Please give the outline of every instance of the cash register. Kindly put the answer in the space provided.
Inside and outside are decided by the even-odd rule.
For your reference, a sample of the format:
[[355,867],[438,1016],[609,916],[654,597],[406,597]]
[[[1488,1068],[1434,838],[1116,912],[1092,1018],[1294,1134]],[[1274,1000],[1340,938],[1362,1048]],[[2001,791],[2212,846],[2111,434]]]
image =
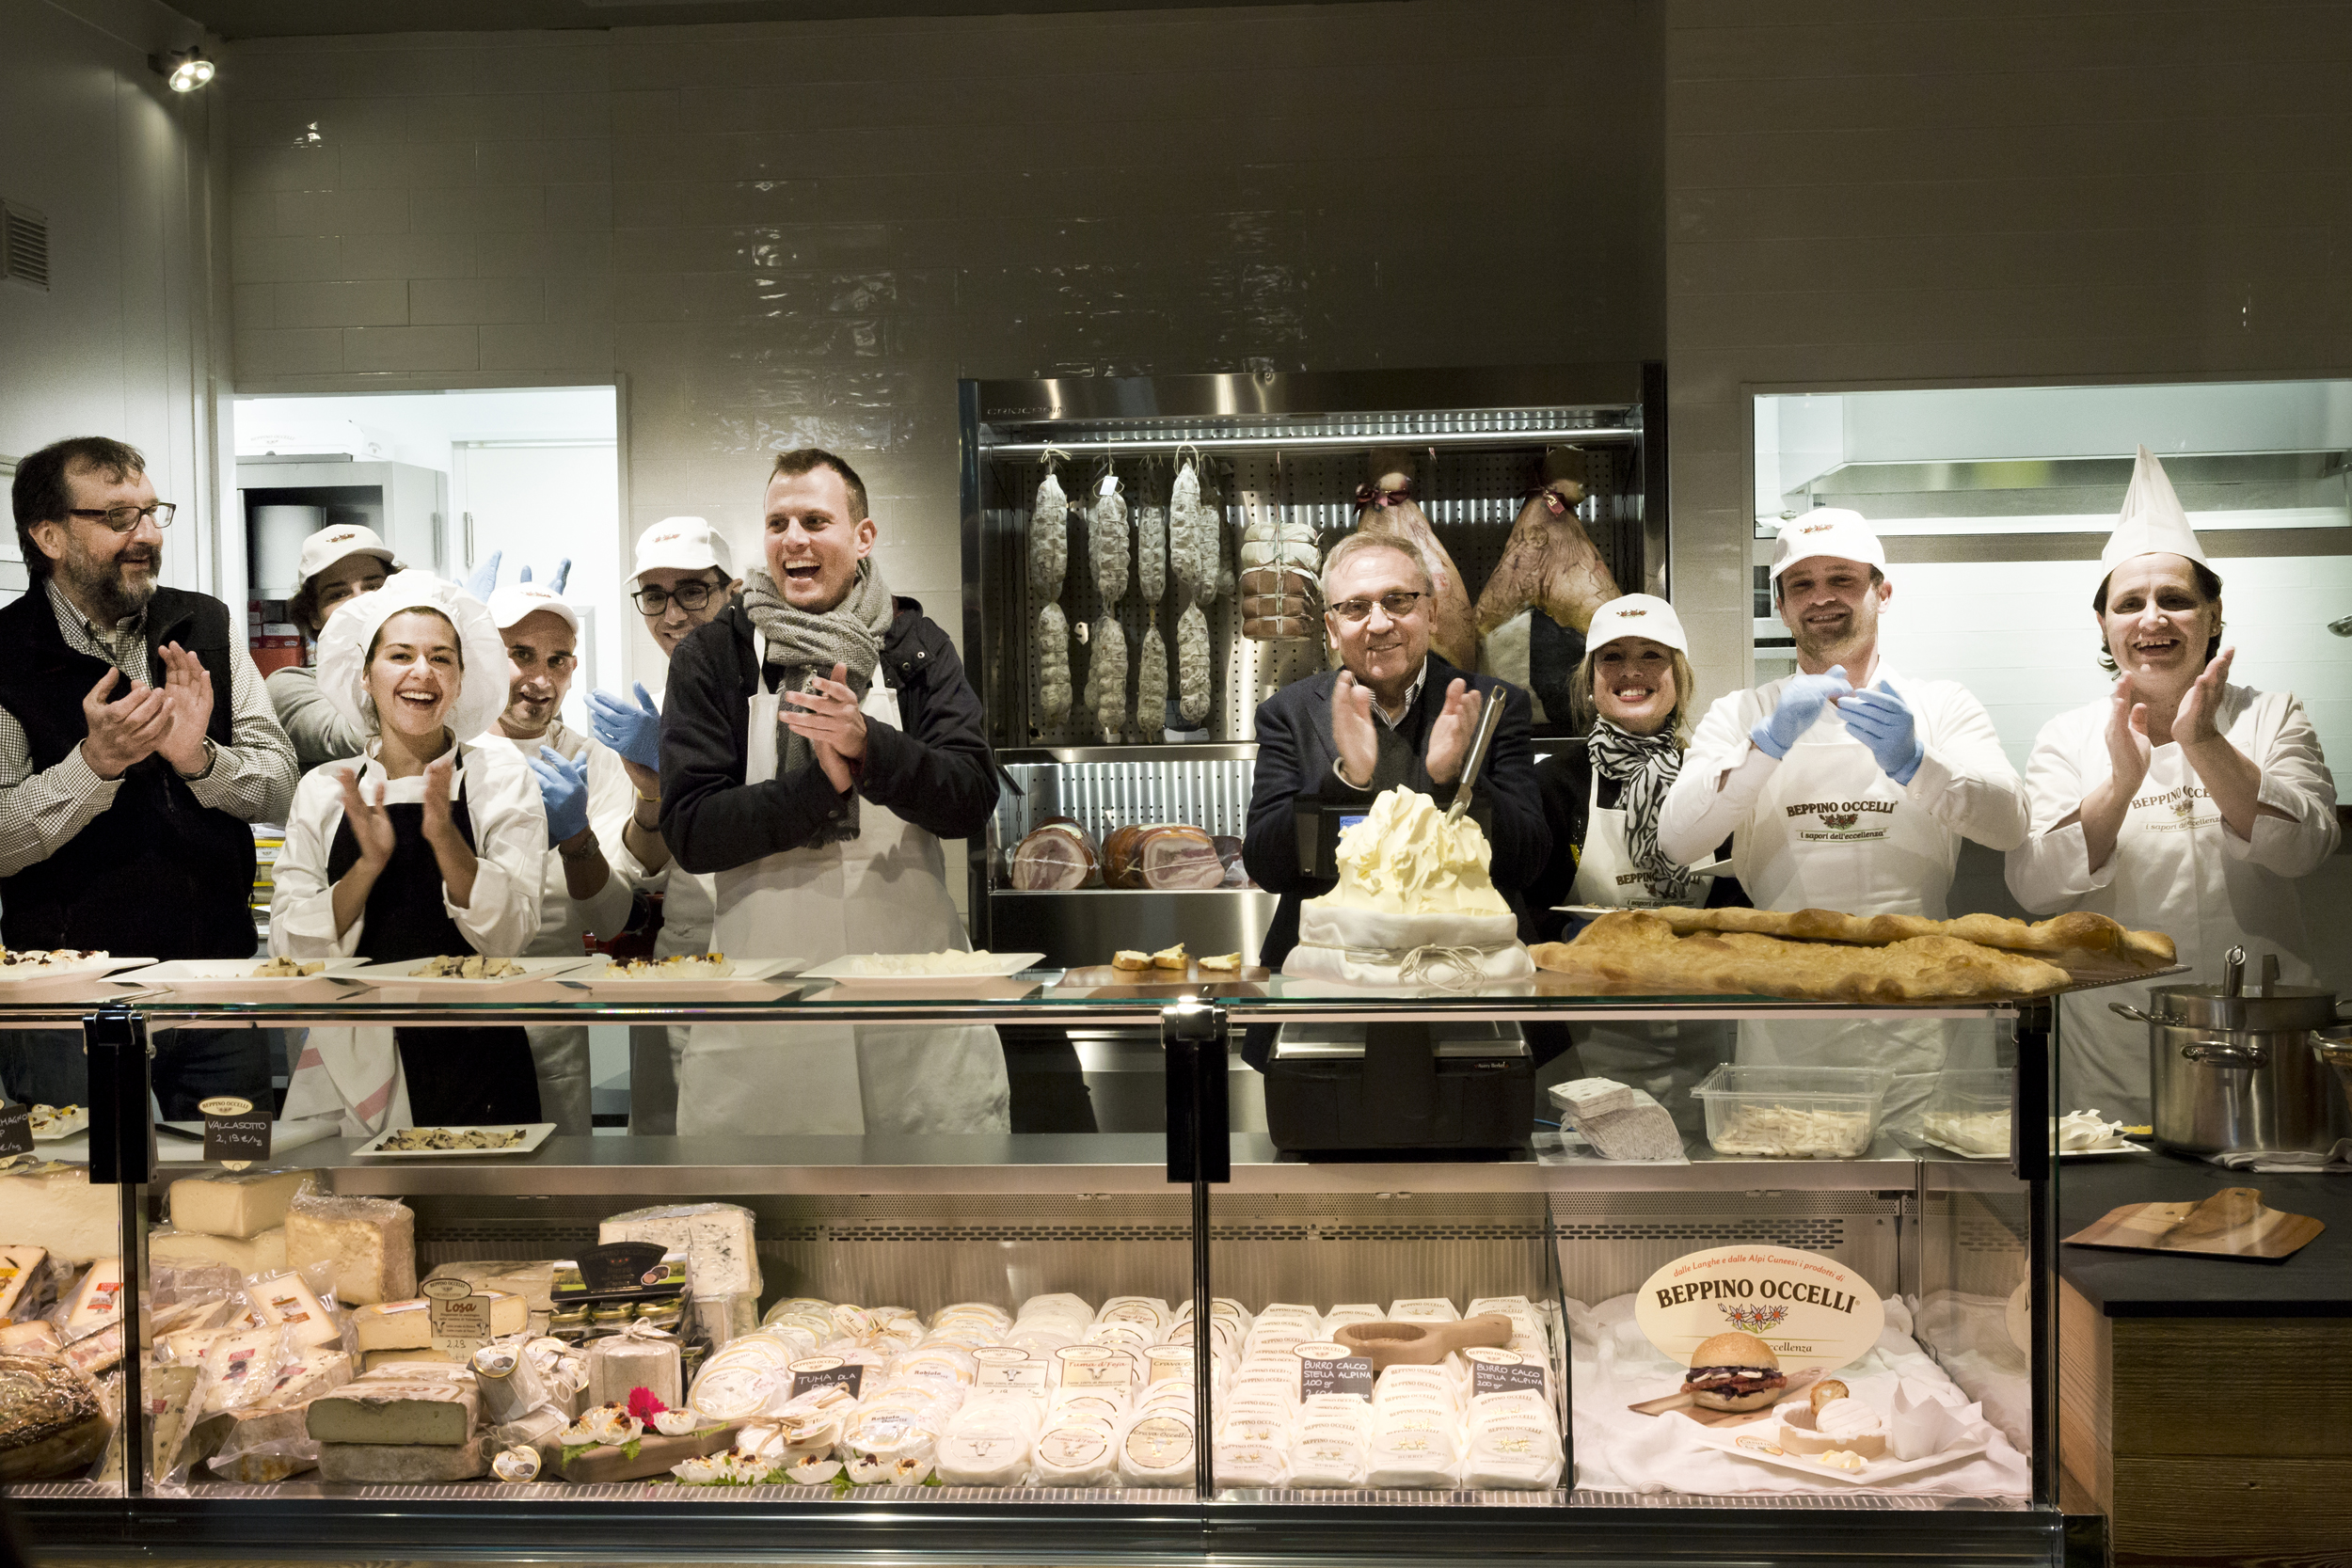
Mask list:
[[[1533,1058],[1521,1029],[1515,1024],[1443,1020],[1283,1023],[1279,1026],[1263,1076],[1269,1139],[1282,1151],[1310,1158],[1391,1157],[1406,1151],[1458,1158],[1507,1156],[1529,1146],[1534,1110]],[[1302,795],[1294,801],[1294,826],[1301,873],[1320,879],[1336,879],[1338,837],[1367,815],[1359,805],[1338,806]],[[1487,703],[1465,765],[1457,800],[1469,799],[1502,716],[1502,704]]]

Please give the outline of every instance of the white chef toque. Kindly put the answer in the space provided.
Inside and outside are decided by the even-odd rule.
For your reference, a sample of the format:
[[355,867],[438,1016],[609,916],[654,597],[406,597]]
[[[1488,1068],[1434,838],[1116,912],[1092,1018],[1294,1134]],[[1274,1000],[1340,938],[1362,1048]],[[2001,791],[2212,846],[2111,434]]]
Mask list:
[[339,606],[320,637],[318,687],[340,714],[363,734],[380,733],[376,716],[365,687],[365,657],[379,630],[390,618],[408,609],[437,610],[456,627],[462,661],[460,695],[446,722],[461,742],[481,735],[489,728],[507,703],[509,684],[504,643],[486,607],[461,587],[419,568],[394,573],[381,589],[362,594]]
[[2141,445],[2116,526],[2101,555],[2102,565],[2110,571],[2123,561],[2147,553],[2169,553],[2201,564],[2209,563],[2160,462],[2149,449]]
[[704,518],[693,516],[673,516],[650,526],[637,542],[631,581],[634,585],[647,570],[666,568],[694,571],[716,567],[730,580],[734,578],[731,548],[725,537]]
[[1791,566],[1804,560],[1825,557],[1857,562],[1883,572],[1886,562],[1883,546],[1867,521],[1854,511],[1824,507],[1781,524],[1769,577],[1775,581]]
[[493,591],[487,603],[488,611],[495,626],[501,632],[511,628],[532,614],[541,610],[552,611],[564,621],[577,636],[582,627],[577,610],[546,586],[532,582],[523,582],[501,587]]
[[348,556],[364,553],[376,556],[389,565],[395,562],[394,553],[373,530],[362,525],[338,524],[315,531],[305,538],[300,553],[296,579],[297,589],[309,583],[317,574]]
[[1687,636],[1673,608],[1665,599],[1644,594],[1631,594],[1606,602],[1594,614],[1585,637],[1586,648],[1597,651],[1610,641],[1626,637],[1641,637],[1688,655]]

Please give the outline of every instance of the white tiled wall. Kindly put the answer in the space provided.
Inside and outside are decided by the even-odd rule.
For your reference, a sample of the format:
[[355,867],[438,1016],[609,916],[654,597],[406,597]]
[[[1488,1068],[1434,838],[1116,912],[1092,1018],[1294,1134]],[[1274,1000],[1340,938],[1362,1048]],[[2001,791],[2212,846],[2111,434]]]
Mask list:
[[630,531],[674,512],[707,515],[751,545],[769,451],[813,441],[850,454],[870,483],[886,576],[960,636],[954,392],[956,378],[1534,362],[1655,356],[1661,349],[1658,109],[1661,12],[1629,0],[1418,0],[1414,2],[555,33],[273,40],[234,45],[222,77],[232,114],[237,379],[242,390],[623,379]]

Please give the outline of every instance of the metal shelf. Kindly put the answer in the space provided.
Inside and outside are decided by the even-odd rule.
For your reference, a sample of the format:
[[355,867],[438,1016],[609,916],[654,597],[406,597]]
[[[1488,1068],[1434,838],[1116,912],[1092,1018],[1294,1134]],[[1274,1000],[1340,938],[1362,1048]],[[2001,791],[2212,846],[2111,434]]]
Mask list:
[[1556,442],[1585,446],[1638,443],[1644,434],[1638,427],[1548,427],[1518,430],[1438,431],[1373,435],[1248,435],[1173,437],[1063,438],[1051,441],[982,441],[979,455],[986,460],[1041,456],[1052,451],[1076,456],[1090,454],[1171,454],[1185,448],[1219,454],[1300,451],[1361,450],[1378,447],[1464,450],[1521,448]]

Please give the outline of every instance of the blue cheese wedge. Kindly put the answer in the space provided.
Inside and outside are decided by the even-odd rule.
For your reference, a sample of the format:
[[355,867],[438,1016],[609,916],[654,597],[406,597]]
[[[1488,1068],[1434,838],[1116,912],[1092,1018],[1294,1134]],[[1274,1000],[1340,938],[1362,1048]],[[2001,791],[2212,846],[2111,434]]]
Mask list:
[[757,1298],[764,1286],[756,1257],[754,1217],[750,1210],[736,1205],[712,1203],[652,1208],[613,1215],[599,1224],[599,1243],[628,1241],[655,1243],[688,1255],[690,1289],[696,1299],[739,1293]]

